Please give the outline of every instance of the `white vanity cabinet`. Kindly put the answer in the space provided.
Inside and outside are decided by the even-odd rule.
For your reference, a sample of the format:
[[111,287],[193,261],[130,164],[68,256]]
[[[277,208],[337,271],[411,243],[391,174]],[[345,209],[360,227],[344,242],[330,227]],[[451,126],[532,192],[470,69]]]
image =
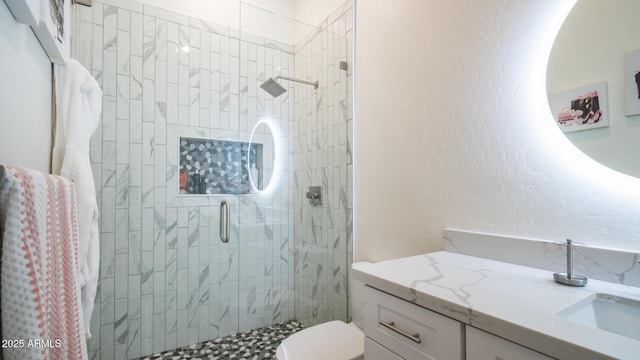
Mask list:
[[379,290],[366,286],[364,293],[365,360],[531,360],[553,360],[553,359],[530,349],[480,330]]
[[367,337],[365,337],[365,360],[405,360],[400,357],[394,353]]
[[466,360],[554,360],[552,358],[522,346],[470,326],[466,326]]
[[365,348],[365,359],[370,360],[382,360],[393,359],[464,360],[464,325],[457,321],[396,297],[367,286],[364,293],[365,310],[364,315],[364,325],[366,337]]

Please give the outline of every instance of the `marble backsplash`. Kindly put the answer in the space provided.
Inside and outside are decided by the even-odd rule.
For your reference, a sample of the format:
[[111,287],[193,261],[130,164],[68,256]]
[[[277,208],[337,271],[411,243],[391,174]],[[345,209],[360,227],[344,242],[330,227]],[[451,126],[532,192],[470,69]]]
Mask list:
[[[559,239],[555,241],[522,238],[480,233],[450,229],[444,229],[444,250],[457,253],[558,272],[566,272],[566,247],[558,243],[567,239]],[[575,246],[573,254],[573,274],[585,276],[590,279],[594,279],[637,287],[640,287],[640,254],[628,251],[587,246]]]

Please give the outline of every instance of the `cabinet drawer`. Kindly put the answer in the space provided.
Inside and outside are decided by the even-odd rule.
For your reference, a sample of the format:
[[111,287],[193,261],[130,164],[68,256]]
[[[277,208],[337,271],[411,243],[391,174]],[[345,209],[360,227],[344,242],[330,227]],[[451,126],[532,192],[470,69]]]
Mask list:
[[554,360],[552,358],[517,344],[472,327],[466,325],[466,338],[467,360]]
[[463,360],[463,340],[464,324],[396,297],[366,286],[364,296],[365,310],[364,319],[365,335],[404,359]]
[[365,351],[366,357],[365,355],[366,360],[404,360],[398,356],[369,338],[365,337]]

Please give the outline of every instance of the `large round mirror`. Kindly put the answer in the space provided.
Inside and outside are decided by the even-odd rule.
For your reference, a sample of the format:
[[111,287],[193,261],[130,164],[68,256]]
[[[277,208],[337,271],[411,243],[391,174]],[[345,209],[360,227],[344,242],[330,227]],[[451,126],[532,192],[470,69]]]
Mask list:
[[640,12],[640,0],[578,0],[559,31],[550,55],[547,76],[547,87],[549,104],[557,124],[576,147],[597,161],[613,169],[640,178],[640,22],[637,17]]

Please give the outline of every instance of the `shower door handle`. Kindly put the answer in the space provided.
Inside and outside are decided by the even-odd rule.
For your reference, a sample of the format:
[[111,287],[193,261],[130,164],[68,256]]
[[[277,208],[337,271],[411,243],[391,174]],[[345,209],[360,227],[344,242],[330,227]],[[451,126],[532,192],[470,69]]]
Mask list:
[[230,239],[230,203],[226,200],[222,200],[220,206],[220,239],[222,243],[228,243]]

